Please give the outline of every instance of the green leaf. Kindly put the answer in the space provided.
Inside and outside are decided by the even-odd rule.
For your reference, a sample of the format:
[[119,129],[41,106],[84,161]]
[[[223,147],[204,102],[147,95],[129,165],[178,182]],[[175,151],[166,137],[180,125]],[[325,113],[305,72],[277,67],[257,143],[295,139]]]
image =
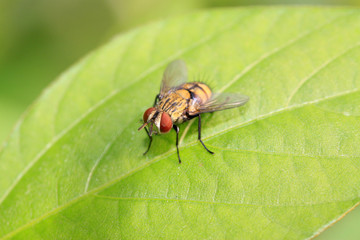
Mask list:
[[[213,10],[174,18],[139,28],[115,38],[105,46],[93,52],[63,75],[46,90],[20,121],[0,155],[0,236],[5,239],[142,239],[146,238],[179,239],[302,239],[312,237],[341,217],[359,202],[360,192],[360,60],[360,11],[356,9],[304,8],[259,8]],[[204,142],[216,155],[209,155],[197,140],[197,124],[187,123],[180,126],[182,165],[177,162],[174,132],[155,138],[150,152],[143,157],[148,141],[145,131],[137,132],[143,112],[151,106],[159,88],[162,74],[167,64],[178,57],[187,63],[191,80],[204,80],[204,75],[215,91],[237,92],[250,96],[250,101],[245,107],[204,115],[202,133]]]

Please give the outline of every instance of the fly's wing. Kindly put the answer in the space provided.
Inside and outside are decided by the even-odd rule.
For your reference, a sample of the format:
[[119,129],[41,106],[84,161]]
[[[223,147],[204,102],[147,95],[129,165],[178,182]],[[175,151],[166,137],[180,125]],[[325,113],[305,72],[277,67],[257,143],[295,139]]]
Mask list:
[[185,64],[184,61],[180,60],[175,60],[168,65],[164,73],[161,85],[160,92],[160,96],[163,96],[173,88],[178,86],[181,85],[187,81],[187,69]]
[[235,93],[216,93],[212,95],[212,96],[208,101],[201,105],[200,106],[198,110],[199,112],[197,113],[202,113],[218,111],[238,107],[244,105],[249,99],[249,97],[247,96]]

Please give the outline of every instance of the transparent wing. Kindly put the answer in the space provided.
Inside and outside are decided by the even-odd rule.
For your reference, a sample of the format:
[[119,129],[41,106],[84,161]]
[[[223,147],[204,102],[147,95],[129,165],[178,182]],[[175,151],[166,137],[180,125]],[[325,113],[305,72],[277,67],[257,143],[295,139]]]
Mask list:
[[181,60],[175,60],[168,65],[164,73],[161,85],[160,92],[160,96],[162,96],[166,93],[171,89],[180,85],[186,82],[187,80],[187,71],[186,64]]
[[208,101],[201,105],[198,109],[199,113],[203,113],[210,112],[219,111],[232,108],[238,107],[244,105],[249,99],[249,97],[247,96],[235,93],[216,93],[212,95],[212,96]]

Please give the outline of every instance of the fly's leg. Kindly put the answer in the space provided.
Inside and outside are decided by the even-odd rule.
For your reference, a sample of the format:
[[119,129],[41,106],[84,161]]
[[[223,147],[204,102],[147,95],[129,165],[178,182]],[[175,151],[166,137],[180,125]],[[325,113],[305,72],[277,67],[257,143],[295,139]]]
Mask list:
[[178,145],[179,139],[179,127],[175,125],[173,125],[173,128],[176,132],[176,144],[177,152],[179,163],[180,165],[181,163],[181,161],[179,153],[179,149]]
[[154,101],[153,107],[155,107],[158,101],[159,99],[160,101],[160,94],[157,94]]
[[198,139],[201,143],[203,146],[209,153],[214,154],[214,152],[210,151],[205,145],[201,139],[201,118],[199,113],[198,118]]
[[151,146],[152,140],[152,136],[150,136],[149,132],[146,127],[144,128],[146,131],[148,136],[149,136],[150,140],[147,150],[142,154],[144,155],[148,152]]

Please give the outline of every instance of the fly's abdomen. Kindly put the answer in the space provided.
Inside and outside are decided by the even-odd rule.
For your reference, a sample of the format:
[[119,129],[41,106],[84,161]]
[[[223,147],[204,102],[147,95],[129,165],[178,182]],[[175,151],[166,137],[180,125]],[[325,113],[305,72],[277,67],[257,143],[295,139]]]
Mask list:
[[198,110],[201,105],[205,103],[210,99],[212,94],[211,90],[206,84],[198,82],[193,82],[189,83],[185,83],[182,87],[182,88],[187,90],[190,93],[191,97],[190,97],[187,111],[187,115],[194,116],[198,114]]
[[191,97],[194,103],[202,104],[206,102],[210,99],[212,94],[211,90],[206,84],[198,82],[193,82],[191,83],[187,83],[182,86],[183,88],[187,90],[191,93]]

